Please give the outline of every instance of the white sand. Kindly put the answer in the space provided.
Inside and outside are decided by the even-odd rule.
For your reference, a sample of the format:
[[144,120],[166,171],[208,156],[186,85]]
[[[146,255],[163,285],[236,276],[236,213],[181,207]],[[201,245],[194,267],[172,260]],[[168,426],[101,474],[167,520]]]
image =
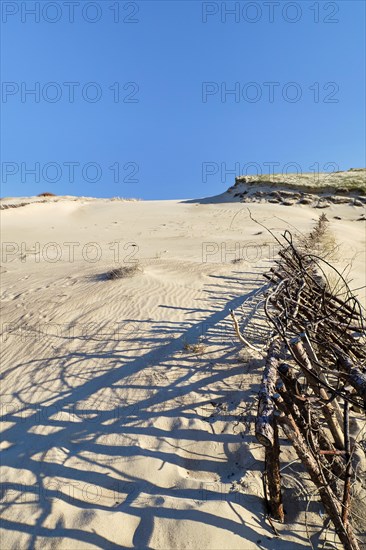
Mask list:
[[[34,549],[144,548],[161,549],[250,549],[259,548],[289,550],[309,547],[305,524],[306,497],[296,463],[283,469],[287,525],[277,526],[282,538],[276,538],[264,515],[262,483],[263,453],[252,433],[262,362],[256,357],[246,362],[238,361],[239,345],[234,338],[228,310],[237,308],[265,282],[262,276],[276,250],[270,236],[248,218],[248,205],[233,202],[191,203],[172,201],[130,202],[65,198],[2,211],[2,395],[2,516],[1,549]],[[365,285],[365,223],[358,220],[364,209],[342,204],[325,210],[341,248],[339,268],[352,259],[353,288]],[[321,211],[305,206],[250,204],[253,215],[272,229],[309,230]],[[112,267],[138,258],[144,270],[132,278],[110,281],[102,277]],[[322,533],[321,505],[313,501],[307,515],[308,530],[315,548]],[[201,356],[184,347],[199,340],[206,346]],[[286,446],[282,454],[284,467],[293,456]],[[235,249],[245,260],[233,265]]]

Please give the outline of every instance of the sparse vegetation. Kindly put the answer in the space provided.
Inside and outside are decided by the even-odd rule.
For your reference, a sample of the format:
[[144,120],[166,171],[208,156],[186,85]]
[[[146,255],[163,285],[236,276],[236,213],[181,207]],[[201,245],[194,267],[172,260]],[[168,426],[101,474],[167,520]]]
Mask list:
[[134,277],[137,273],[143,271],[140,265],[137,261],[137,263],[130,265],[125,265],[113,268],[104,275],[107,280],[113,280]]
[[248,175],[236,177],[234,187],[240,183],[245,183],[251,186],[255,186],[259,188],[262,186],[268,186],[276,188],[297,188],[304,192],[317,193],[325,192],[338,193],[357,193],[361,195],[366,195],[366,168],[352,169],[347,171],[343,171],[316,173],[314,172],[297,174],[297,173],[265,175]]
[[49,192],[44,192],[37,195],[39,197],[53,197],[57,196],[53,193]]
[[137,201],[141,201],[141,199],[139,198],[130,198],[115,196],[117,197],[113,197],[109,200],[114,201],[124,201],[122,202],[130,201],[134,202]]
[[194,343],[185,343],[184,348],[183,348],[186,352],[190,352],[195,354],[198,355],[202,355],[206,350],[206,345],[202,342],[198,342]]
[[[319,257],[323,260],[335,262],[339,260],[340,256],[339,251],[339,247],[334,236],[329,228],[329,221],[324,213],[322,213],[311,232],[303,237],[299,240],[300,248],[302,252],[313,254]],[[349,264],[343,268],[341,274],[336,270],[331,268],[325,263],[323,267],[323,275],[322,279],[325,284],[327,290],[336,296],[341,297],[346,289],[354,258],[351,258]]]
[[314,227],[308,234],[300,238],[299,243],[301,249],[305,252],[318,255],[324,258],[329,258],[336,259],[338,248],[335,238],[329,228],[329,221],[324,212],[319,217],[319,218]]

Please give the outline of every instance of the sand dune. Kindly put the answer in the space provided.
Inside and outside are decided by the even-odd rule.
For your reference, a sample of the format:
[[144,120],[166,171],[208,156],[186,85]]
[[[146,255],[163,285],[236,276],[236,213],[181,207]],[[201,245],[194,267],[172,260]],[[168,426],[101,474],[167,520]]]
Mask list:
[[[22,205],[1,211],[2,233],[2,411],[2,548],[71,549],[101,548],[208,549],[297,549],[309,547],[305,524],[307,485],[289,450],[283,455],[287,506],[287,524],[278,527],[282,537],[278,539],[265,519],[262,483],[263,453],[252,433],[262,358],[242,352],[231,327],[229,310],[238,308],[266,283],[262,276],[277,251],[271,236],[249,218],[248,205],[254,217],[278,233],[285,229],[308,232],[320,212],[307,205],[284,206],[263,201],[245,205],[225,194],[220,201],[129,201],[65,197],[45,200],[7,199],[2,204]],[[365,222],[359,219],[365,208],[349,204],[331,204],[326,213],[340,246],[339,267],[352,261],[353,289],[365,284]],[[322,536],[321,505],[315,501],[310,503],[306,521],[315,548]],[[104,276],[114,266],[138,260],[141,269],[133,277],[111,281]],[[189,345],[199,342],[203,345],[199,353]],[[358,295],[366,305],[364,289]]]

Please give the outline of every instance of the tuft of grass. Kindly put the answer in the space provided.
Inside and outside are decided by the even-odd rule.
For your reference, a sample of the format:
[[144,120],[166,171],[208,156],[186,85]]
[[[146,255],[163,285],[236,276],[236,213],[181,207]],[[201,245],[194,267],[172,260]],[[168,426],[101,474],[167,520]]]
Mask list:
[[142,269],[139,264],[140,263],[136,263],[132,265],[127,265],[116,267],[112,269],[105,274],[105,279],[110,280],[115,280],[120,279],[134,277],[137,273],[142,271]]
[[200,342],[196,342],[198,343],[185,343],[184,348],[183,348],[186,352],[190,352],[195,354],[197,355],[201,355],[206,351],[206,347],[207,347],[204,343]]
[[49,192],[44,192],[37,195],[39,197],[53,197],[58,196],[53,193]]

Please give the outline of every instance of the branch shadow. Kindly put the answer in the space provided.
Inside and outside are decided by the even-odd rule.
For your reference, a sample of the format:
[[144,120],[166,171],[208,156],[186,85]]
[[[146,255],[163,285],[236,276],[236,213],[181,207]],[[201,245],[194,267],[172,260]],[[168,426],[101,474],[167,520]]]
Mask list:
[[[92,332],[88,340],[95,342],[93,352],[68,351],[69,338],[57,336],[57,351],[65,346],[67,351],[19,363],[5,373],[20,377],[29,370],[38,374],[18,391],[6,396],[1,418],[5,425],[2,435],[7,446],[2,455],[2,465],[7,473],[1,487],[2,529],[27,536],[26,547],[30,549],[49,544],[58,544],[63,538],[100,548],[113,549],[129,547],[149,548],[156,521],[161,519],[209,525],[237,535],[254,544],[258,539],[258,527],[268,530],[263,513],[260,520],[244,521],[240,509],[262,510],[262,498],[258,491],[251,494],[229,492],[230,484],[241,477],[245,468],[260,470],[261,465],[248,442],[255,444],[252,436],[217,430],[216,426],[235,421],[246,423],[233,410],[252,398],[253,387],[232,386],[232,380],[242,379],[243,367],[233,357],[236,345],[228,318],[231,309],[236,309],[258,292],[257,280],[243,281],[238,277],[213,276],[213,282],[205,290],[210,296],[211,309],[192,308],[186,311],[198,317],[186,322],[132,320],[136,326],[150,324],[150,331],[135,331],[122,342],[113,340],[100,341]],[[96,533],[86,522],[84,527],[67,526],[62,514],[54,527],[49,527],[58,505],[73,507],[75,513],[106,513],[111,525],[127,515],[139,521],[129,545],[124,546],[111,539],[116,535]],[[215,353],[207,352],[204,357],[182,352],[185,343],[202,337],[216,349]],[[16,520],[21,506],[37,506],[38,514],[33,524]],[[179,473],[180,485],[164,486],[164,478],[158,474],[163,469]],[[34,384],[45,389],[45,399],[41,401],[32,399]],[[147,479],[143,467],[145,463],[156,469],[156,483]],[[208,443],[222,445],[222,456],[209,456]],[[237,518],[230,514],[220,514],[221,506],[230,506]],[[284,541],[281,548],[290,550],[295,544]],[[303,543],[306,537],[298,533],[299,542]],[[138,354],[129,353],[137,346]],[[245,410],[246,422],[251,413]]]

